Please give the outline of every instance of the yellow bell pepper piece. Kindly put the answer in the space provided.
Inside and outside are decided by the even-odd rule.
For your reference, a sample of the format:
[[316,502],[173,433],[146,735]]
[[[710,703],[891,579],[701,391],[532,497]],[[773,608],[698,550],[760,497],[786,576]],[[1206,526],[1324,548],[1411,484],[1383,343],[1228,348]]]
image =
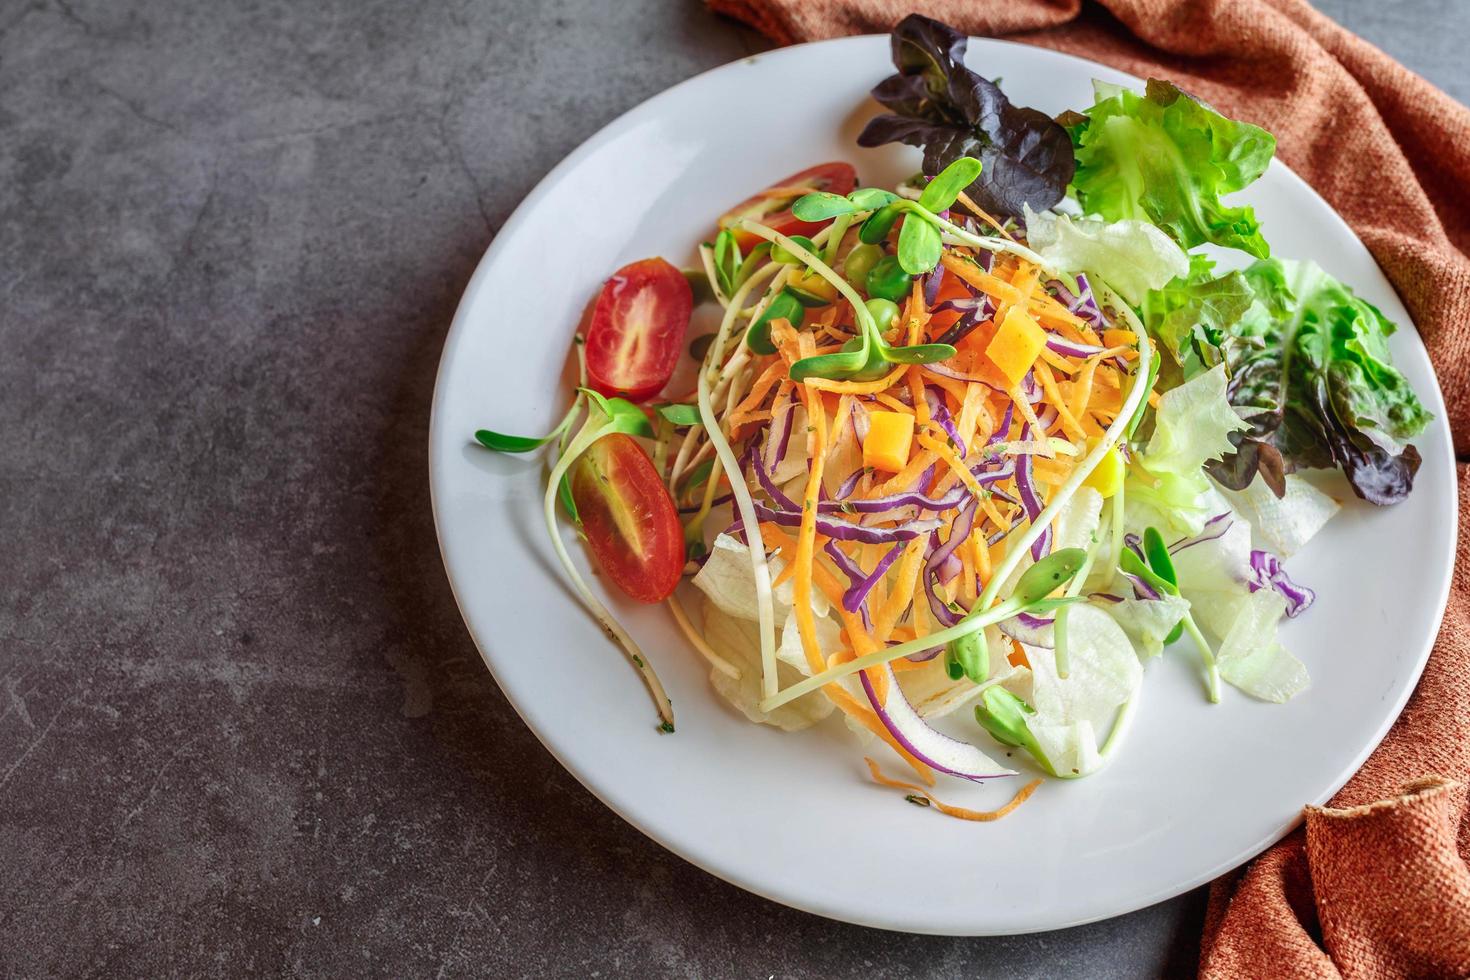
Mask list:
[[1126,474],[1126,469],[1123,459],[1116,446],[1108,449],[1097,466],[1083,482],[1083,486],[1094,488],[1104,499],[1114,496],[1122,487]]
[[882,411],[869,412],[869,431],[863,442],[863,465],[879,470],[896,473],[902,470],[908,462],[914,433],[915,421],[913,416],[905,413]]
[[1018,383],[1032,367],[1046,343],[1046,333],[1021,306],[1012,306],[1008,310],[994,336],[985,349],[985,354],[1008,379],[1013,384]]

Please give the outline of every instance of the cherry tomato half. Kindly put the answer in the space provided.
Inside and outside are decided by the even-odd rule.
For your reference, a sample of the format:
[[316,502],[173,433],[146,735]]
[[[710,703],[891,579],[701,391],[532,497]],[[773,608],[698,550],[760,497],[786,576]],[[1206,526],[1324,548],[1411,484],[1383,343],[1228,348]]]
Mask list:
[[587,542],[602,569],[623,592],[635,599],[649,604],[668,598],[679,582],[685,562],[683,530],[673,502],[645,450],[628,435],[614,432],[595,441],[571,467],[571,491]]
[[[828,162],[791,175],[743,202],[721,217],[718,227],[725,229],[744,217],[756,220],[782,234],[812,236],[828,222],[804,222],[793,216],[789,208],[800,197],[812,191],[823,191],[844,196],[852,192],[856,183],[856,172],[852,166],[843,162]],[[743,232],[737,232],[736,239],[742,249],[748,249],[760,241],[759,237]]]
[[649,398],[665,386],[680,360],[694,302],[690,285],[680,270],[661,258],[651,258],[625,265],[606,281],[594,307],[586,338],[587,375],[592,388],[607,396],[620,396],[636,402]]

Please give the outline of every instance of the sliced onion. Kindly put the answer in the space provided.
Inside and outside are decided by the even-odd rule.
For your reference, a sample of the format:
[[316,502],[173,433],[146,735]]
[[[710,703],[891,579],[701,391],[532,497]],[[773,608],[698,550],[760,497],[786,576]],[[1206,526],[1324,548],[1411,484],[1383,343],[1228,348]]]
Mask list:
[[1208,520],[1203,526],[1200,534],[1190,537],[1181,538],[1168,548],[1168,552],[1172,555],[1193,546],[1223,537],[1234,524],[1234,514],[1228,511],[1216,515]]
[[1162,598],[1158,591],[1144,579],[1131,573],[1123,573],[1123,577],[1132,584],[1136,599],[1156,601]]
[[937,771],[968,780],[976,781],[1016,774],[1013,770],[1005,769],[973,745],[941,733],[929,726],[907,701],[891,668],[886,664],[882,666],[887,682],[887,700],[881,702],[865,670],[858,673],[864,690],[876,714],[898,743],[917,759]]
[[1055,621],[1051,619],[1042,619],[1023,614],[998,623],[999,629],[1006,635],[1025,644],[1045,649],[1053,649],[1055,645],[1054,634],[1050,631]]
[[855,435],[860,449],[869,431],[870,423],[866,407],[859,401],[854,399],[852,403],[852,422]]

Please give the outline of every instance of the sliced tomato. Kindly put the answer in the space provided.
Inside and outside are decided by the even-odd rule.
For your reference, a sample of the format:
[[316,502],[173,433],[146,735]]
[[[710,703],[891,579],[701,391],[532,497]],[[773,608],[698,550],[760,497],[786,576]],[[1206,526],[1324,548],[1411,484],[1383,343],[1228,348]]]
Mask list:
[[[844,196],[852,192],[856,183],[856,173],[852,165],[836,161],[821,164],[791,175],[743,202],[720,218],[719,227],[724,230],[743,218],[753,219],[783,234],[811,236],[828,222],[803,222],[791,214],[791,205],[800,197],[814,191],[824,191]],[[742,249],[747,249],[760,241],[757,236],[737,231],[736,238]]]
[[637,600],[653,604],[668,597],[679,582],[685,562],[683,530],[674,504],[646,451],[627,434],[612,433],[594,442],[571,467],[571,491],[587,542],[602,569],[623,592]]
[[620,396],[635,401],[647,399],[662,389],[672,375],[682,354],[693,305],[692,290],[686,278],[677,268],[661,258],[650,258],[624,266],[606,281],[594,307],[586,336],[586,354],[589,385],[606,396]]

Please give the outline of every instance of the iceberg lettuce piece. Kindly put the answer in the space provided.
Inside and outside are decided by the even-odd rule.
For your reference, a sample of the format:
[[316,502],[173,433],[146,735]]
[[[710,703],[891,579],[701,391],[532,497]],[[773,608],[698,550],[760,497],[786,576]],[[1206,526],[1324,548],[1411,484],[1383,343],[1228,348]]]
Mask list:
[[[703,601],[704,638],[711,648],[740,669],[740,677],[735,679],[718,670],[711,670],[710,681],[714,689],[752,722],[771,725],[786,731],[798,731],[824,720],[834,709],[832,702],[820,691],[810,693],[767,712],[758,707],[762,699],[759,632],[753,620],[730,615],[711,597]],[[785,663],[778,663],[777,670],[782,686],[794,683],[799,674]]]
[[[691,581],[728,616],[758,622],[758,605],[748,546],[732,536],[722,533],[711,542],[709,558]],[[774,612],[778,620],[790,613],[794,600],[794,585],[789,580],[773,590]],[[812,594],[812,609],[820,617],[827,616],[831,606],[820,593],[814,590]],[[773,580],[784,566],[780,557],[770,559],[770,570]]]
[[1241,491],[1224,491],[1234,509],[1248,518],[1267,548],[1281,558],[1286,559],[1300,550],[1341,509],[1338,502],[1298,475],[1287,475],[1285,479],[1285,495],[1279,500],[1263,481],[1254,481]]
[[1165,640],[1190,609],[1190,602],[1181,596],[1165,594],[1158,600],[1138,599],[1121,590],[1115,590],[1113,594],[1126,596],[1121,602],[1100,601],[1096,604],[1115,620],[1134,643],[1140,657],[1147,659],[1161,655]]
[[1176,278],[1188,277],[1191,263],[1184,250],[1162,231],[1147,221],[1130,219],[1108,222],[1092,218],[1074,218],[1068,215],[1033,211],[1028,207],[1025,212],[1028,245],[1058,269],[1071,273],[1087,273],[1105,281],[1131,304],[1137,306],[1150,291],[1161,288]]
[[1111,729],[1120,709],[1137,694],[1142,678],[1142,669],[1130,639],[1108,613],[1090,604],[1079,604],[1069,609],[1070,670],[1067,679],[1058,677],[1051,651],[1023,645],[1031,669],[1016,672],[1001,685],[1028,705],[1031,711],[1021,719],[1044,754],[1037,763],[1055,775],[1070,777],[1086,775],[1100,768],[1103,760],[1097,747],[1096,732]]
[[1141,504],[1154,510],[1142,516],[1160,518],[1156,525],[1195,534],[1206,519],[1227,508],[1214,505],[1221,499],[1203,470],[1205,462],[1232,451],[1229,434],[1247,427],[1227,402],[1225,366],[1217,365],[1162,395],[1155,417],[1154,431],[1146,447],[1138,453],[1126,486],[1130,524],[1136,523],[1134,507]]
[[1285,600],[1275,592],[1264,589],[1251,594],[1236,605],[1237,613],[1217,652],[1217,661],[1221,676],[1228,682],[1253,697],[1278,703],[1285,702],[1308,686],[1309,678],[1305,665],[1277,642],[1278,627],[1285,610]]

